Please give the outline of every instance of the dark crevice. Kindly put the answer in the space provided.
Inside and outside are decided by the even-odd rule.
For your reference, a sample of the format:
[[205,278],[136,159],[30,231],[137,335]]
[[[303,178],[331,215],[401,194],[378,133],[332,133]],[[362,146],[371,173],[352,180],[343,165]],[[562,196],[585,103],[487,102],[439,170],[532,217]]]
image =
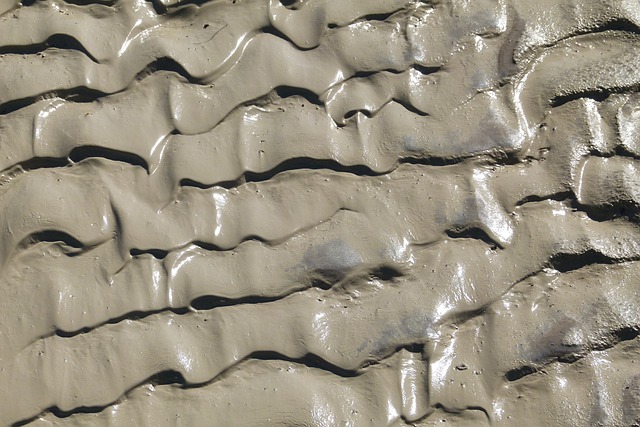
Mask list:
[[561,42],[572,38],[590,34],[595,34],[607,32],[621,32],[640,35],[640,28],[636,23],[624,17],[613,17],[610,21],[602,22],[595,26],[590,28],[582,29],[573,33],[569,36],[561,39],[548,46],[546,45],[543,47],[550,47],[556,45]]
[[[345,81],[347,81],[353,79],[367,78],[381,73],[384,71],[356,71],[350,78]],[[393,73],[397,75],[397,71]],[[389,70],[392,72],[394,71]]]
[[636,221],[640,215],[639,205],[632,201],[617,201],[611,204],[601,206],[589,205],[583,205],[574,200],[572,204],[572,207],[585,213],[592,220],[599,222],[609,221],[618,218],[627,218]]
[[110,6],[114,5],[116,2],[116,0],[64,0],[65,3],[81,6],[87,6],[97,4],[101,5]]
[[551,100],[551,107],[554,108],[559,107],[570,102],[579,100],[584,98],[588,98],[601,103],[614,94],[621,94],[633,92],[638,92],[640,89],[640,84],[635,84],[630,86],[607,88],[589,89],[563,95],[554,96]]
[[80,103],[90,103],[106,96],[111,95],[100,91],[82,86],[74,88],[57,90],[37,95],[14,100],[6,102],[0,105],[0,115],[6,115],[31,105],[44,99],[51,99],[58,98],[66,101]]
[[589,353],[593,351],[601,351],[608,350],[625,341],[630,341],[636,339],[640,334],[640,327],[634,326],[626,326],[611,332],[607,339],[593,343],[582,351],[578,353],[574,352],[556,357],[544,364],[541,368],[537,368],[527,365],[508,371],[505,376],[510,381],[516,381],[526,376],[537,372],[541,372],[544,367],[556,362],[569,364],[574,363],[582,359]]
[[370,14],[361,16],[350,22],[346,24],[342,25],[338,25],[337,23],[333,22],[327,24],[327,29],[343,28],[360,22],[377,21],[384,22],[407,10],[403,7],[388,12],[374,13]]
[[636,327],[624,327],[614,331],[614,335],[618,342],[634,340],[636,338],[640,335],[640,328]]
[[273,36],[286,41],[294,45],[297,50],[304,51],[315,49],[318,46],[304,47],[298,46],[291,38],[281,31],[275,27],[271,26],[266,26],[261,29],[262,33],[267,34],[273,35]]
[[[106,325],[115,324],[128,320],[132,321],[144,319],[149,316],[156,314],[170,312],[179,315],[185,314],[189,312],[189,308],[170,308],[151,311],[131,311],[121,316],[110,319],[106,322],[90,327],[86,327],[72,331],[55,330],[55,335],[62,338],[72,338],[78,335],[95,331],[97,329]],[[46,338],[47,337],[42,337],[39,339]]]
[[224,250],[222,248],[218,246],[208,242],[198,241],[192,241],[191,244],[207,251],[220,251]]
[[562,273],[577,270],[592,264],[615,264],[620,262],[623,260],[614,260],[592,249],[591,249],[579,254],[566,254],[562,253],[554,255],[549,261],[549,266],[554,269]]
[[358,376],[360,372],[344,369],[330,363],[318,356],[310,353],[301,358],[290,358],[276,352],[270,351],[253,352],[249,357],[251,359],[262,360],[266,361],[273,360],[279,360],[301,364],[311,368],[320,369],[341,377],[349,378]]
[[[546,44],[528,46],[525,54],[521,55],[521,57],[525,57],[533,51],[537,49],[547,49],[556,47],[563,42],[586,35],[590,35],[608,32],[622,32],[636,35],[640,35],[640,28],[635,23],[628,19],[623,17],[615,17],[608,21],[599,23],[593,27],[582,27],[577,31]],[[530,57],[527,61],[531,61]]]
[[60,242],[69,247],[77,249],[83,248],[84,246],[81,242],[69,234],[65,232],[57,230],[45,230],[33,233],[32,233],[21,242],[17,247],[24,247],[33,245],[42,242],[50,242],[48,243]]
[[397,9],[392,11],[388,12],[377,13],[365,15],[359,18],[353,22],[376,21],[380,21],[382,22],[387,20],[395,15],[404,9]]
[[200,80],[190,75],[188,71],[179,63],[175,60],[169,57],[161,57],[150,63],[141,71],[136,76],[135,80],[139,81],[155,73],[163,71],[176,73],[177,74],[190,83],[195,84],[201,83]]
[[[371,118],[373,115],[371,111],[366,109],[353,109],[355,110],[350,110],[345,113],[343,117],[344,120],[346,121],[350,119],[356,115],[358,113],[364,114],[363,115],[368,118]],[[343,125],[338,125],[341,126],[345,126]]]
[[294,170],[329,170],[334,172],[345,173],[361,176],[377,176],[381,174],[372,171],[368,166],[360,165],[345,166],[334,160],[326,159],[316,159],[300,157],[286,160],[273,169],[262,173],[248,172],[244,174],[246,182],[263,182],[271,179],[281,173]]
[[536,195],[529,195],[520,200],[516,204],[516,206],[520,206],[528,203],[537,202],[541,202],[546,200],[550,200],[562,202],[563,201],[574,199],[575,197],[571,191],[566,191],[564,192],[560,192],[542,196]]
[[450,322],[455,325],[460,325],[465,323],[486,313],[488,308],[494,301],[486,303],[475,309],[461,312],[459,313],[453,313],[450,319]]
[[228,189],[235,188],[246,183],[255,182],[263,182],[272,179],[277,175],[281,173],[297,170],[329,170],[334,172],[347,173],[360,176],[379,176],[383,174],[372,171],[368,166],[360,165],[345,166],[334,160],[328,159],[316,159],[303,157],[295,158],[287,159],[271,170],[263,172],[246,172],[235,180],[218,182],[214,184],[205,184],[194,181],[190,179],[183,179],[179,182],[181,186],[189,186],[206,189],[216,186]]
[[[184,178],[179,181],[179,187],[192,187],[202,189],[209,189],[215,185],[204,184],[188,178]],[[225,188],[232,188],[237,181],[225,181],[217,184],[214,186],[219,186]]]
[[[31,423],[48,413],[60,419],[64,419],[77,414],[97,414],[119,402],[116,401],[104,406],[83,406],[77,407],[69,411],[64,411],[55,406],[46,409],[39,415],[13,423],[11,427],[20,427]],[[132,388],[132,390],[138,387],[142,384],[163,385],[170,385],[174,384],[182,386],[184,388],[188,388],[189,386],[181,373],[173,370],[165,370],[154,375]]]
[[190,305],[194,310],[203,311],[210,310],[221,307],[245,304],[257,304],[276,301],[289,295],[284,295],[268,297],[254,296],[249,296],[235,299],[227,298],[211,295],[205,295],[200,297],[196,298],[191,301]]
[[103,147],[95,146],[78,146],[71,150],[67,157],[33,157],[27,160],[20,162],[9,168],[4,171],[14,168],[20,168],[25,171],[32,171],[47,168],[60,168],[70,166],[74,163],[77,163],[90,158],[99,158],[119,162],[127,163],[134,166],[140,166],[148,172],[149,168],[145,159],[135,154]]
[[[392,173],[395,169],[379,172],[374,171],[366,165],[344,165],[332,159],[317,159],[305,157],[298,157],[285,160],[271,170],[263,172],[254,172],[248,171],[235,180],[222,181],[214,183],[203,183],[187,178],[178,181],[180,186],[208,189],[214,187],[221,187],[227,189],[236,188],[244,184],[252,182],[263,182],[272,179],[281,173],[297,170],[328,170],[340,173],[347,173],[359,176],[383,176]],[[427,166],[448,166],[458,164],[469,159],[468,158],[416,157],[405,157],[398,160],[398,164],[409,164]],[[499,164],[509,165],[518,163],[518,159],[504,152],[503,156],[498,159],[491,157],[492,162]]]
[[58,418],[66,418],[71,416],[75,414],[79,414],[81,413],[85,414],[94,413],[98,413],[102,411],[103,407],[98,406],[94,406],[88,407],[83,406],[81,407],[77,407],[70,411],[63,411],[57,407],[53,407],[49,409],[52,414]]
[[279,0],[280,3],[286,8],[290,10],[297,10],[304,6],[304,0]]
[[396,353],[401,350],[404,349],[412,353],[422,354],[424,351],[425,344],[423,343],[412,343],[407,345],[401,346],[396,349]]
[[274,89],[274,93],[278,96],[283,99],[296,96],[304,98],[308,102],[313,105],[324,106],[323,102],[319,98],[315,93],[309,90],[302,88],[287,86],[280,86]]
[[414,63],[411,67],[425,75],[427,75],[435,73],[441,70],[443,68],[439,66],[430,66],[430,67],[417,64]]
[[[280,300],[298,293],[303,292],[310,288],[318,288],[324,290],[328,290],[341,281],[345,277],[331,277],[331,275],[311,278],[308,286],[302,288],[284,295],[264,296],[250,296],[239,298],[226,298],[214,295],[204,295],[196,298],[191,301],[190,306],[192,309],[200,311],[210,310],[221,307],[245,304],[258,304],[272,302]],[[375,268],[370,271],[369,276],[382,281],[392,281],[397,278],[403,276],[402,272],[392,266],[383,265]]]
[[78,407],[70,411],[64,411],[59,409],[56,405],[45,410],[43,413],[31,418],[19,421],[10,425],[13,427],[17,427],[24,426],[33,422],[46,413],[50,413],[58,418],[62,419],[67,418],[73,415],[78,414],[92,414],[101,412],[105,408],[100,406],[92,406],[88,407],[84,406]]
[[[613,156],[627,157],[636,160],[640,160],[640,155],[633,153],[630,151],[625,147],[621,145],[617,145],[614,149],[612,155]],[[607,156],[602,156],[605,157],[609,157]]]
[[593,33],[597,33],[609,31],[618,31],[630,33],[640,35],[640,28],[637,24],[626,18],[622,17],[617,17],[605,23],[600,25],[595,28],[590,29],[584,34]]
[[446,233],[448,237],[453,239],[466,238],[482,241],[488,245],[493,249],[503,248],[499,242],[494,241],[483,229],[476,227],[472,227],[470,228],[465,228],[458,230],[447,230]]
[[316,288],[324,290],[330,290],[333,285],[333,283],[323,277],[318,277],[310,279],[310,285],[312,288]]
[[488,421],[491,421],[491,418],[488,410],[483,407],[479,406],[467,406],[466,410],[474,411],[478,411],[484,413],[485,416]]
[[399,160],[398,164],[408,164],[428,166],[447,166],[457,164],[463,162],[467,158],[454,157],[456,158],[430,157],[404,157]]
[[141,167],[147,171],[149,171],[149,167],[145,159],[133,153],[111,149],[104,147],[88,145],[75,147],[69,154],[68,159],[76,163],[89,158],[102,158],[118,162],[122,162]]
[[177,384],[183,386],[185,386],[187,383],[182,374],[174,370],[166,370],[156,374],[149,378],[145,381],[154,385],[164,385]]
[[64,50],[74,50],[82,53],[95,63],[99,61],[75,38],[67,34],[60,33],[49,36],[43,43],[27,45],[10,45],[0,46],[0,55],[8,54],[27,55],[41,54],[49,48],[54,48]]
[[[373,110],[366,109],[362,108],[350,110],[345,113],[343,118],[345,121],[353,117],[358,113],[362,113],[365,117],[370,118],[374,117],[376,114],[392,101],[397,103],[404,107],[408,111],[418,116],[423,117],[428,117],[429,114],[418,109],[416,107],[402,99],[393,98],[387,102],[384,105],[380,105],[377,109]],[[340,123],[335,123],[340,127],[346,126]]]
[[68,158],[38,157],[34,157],[30,159],[19,163],[15,166],[19,167],[25,171],[31,171],[44,168],[57,168],[64,167],[69,165]]
[[404,275],[401,271],[396,268],[392,266],[383,265],[371,271],[370,276],[373,278],[383,281],[391,281]]
[[155,258],[161,260],[165,258],[168,254],[169,252],[165,250],[159,249],[131,249],[130,251],[130,255],[134,257],[141,256],[139,255],[145,254],[149,254],[153,256]]
[[507,380],[511,382],[516,381],[524,377],[532,374],[537,372],[536,368],[527,365],[514,369],[508,371],[505,376],[506,376]]

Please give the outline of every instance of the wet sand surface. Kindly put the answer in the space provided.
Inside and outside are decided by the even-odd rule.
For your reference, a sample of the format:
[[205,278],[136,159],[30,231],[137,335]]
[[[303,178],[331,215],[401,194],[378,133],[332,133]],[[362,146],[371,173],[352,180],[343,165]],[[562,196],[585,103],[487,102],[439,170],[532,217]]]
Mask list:
[[59,426],[640,426],[640,3],[636,0],[203,0],[0,0],[0,425]]

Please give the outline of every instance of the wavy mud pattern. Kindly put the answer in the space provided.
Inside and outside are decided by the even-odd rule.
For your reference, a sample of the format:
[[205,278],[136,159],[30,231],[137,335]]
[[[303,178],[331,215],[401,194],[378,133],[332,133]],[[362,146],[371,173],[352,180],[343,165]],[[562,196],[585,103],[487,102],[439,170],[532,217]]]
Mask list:
[[640,426],[640,3],[636,0],[343,0],[0,0],[0,385],[0,424],[10,426],[440,426]]

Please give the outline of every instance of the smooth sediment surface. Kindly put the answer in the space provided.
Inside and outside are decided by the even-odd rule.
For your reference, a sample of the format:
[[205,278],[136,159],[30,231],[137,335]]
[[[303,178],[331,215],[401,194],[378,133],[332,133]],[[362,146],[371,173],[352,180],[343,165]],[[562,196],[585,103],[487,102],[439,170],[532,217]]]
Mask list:
[[433,0],[34,0],[0,0],[0,413],[0,426],[520,426],[640,426],[640,5],[637,0]]

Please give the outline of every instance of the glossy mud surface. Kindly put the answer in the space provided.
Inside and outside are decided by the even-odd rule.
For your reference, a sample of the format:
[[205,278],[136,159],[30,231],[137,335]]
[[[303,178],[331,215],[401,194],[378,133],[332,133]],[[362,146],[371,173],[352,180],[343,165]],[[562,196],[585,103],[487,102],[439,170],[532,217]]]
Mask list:
[[433,0],[115,0],[0,0],[0,425],[195,426],[639,426],[640,419],[640,5],[637,0]]

